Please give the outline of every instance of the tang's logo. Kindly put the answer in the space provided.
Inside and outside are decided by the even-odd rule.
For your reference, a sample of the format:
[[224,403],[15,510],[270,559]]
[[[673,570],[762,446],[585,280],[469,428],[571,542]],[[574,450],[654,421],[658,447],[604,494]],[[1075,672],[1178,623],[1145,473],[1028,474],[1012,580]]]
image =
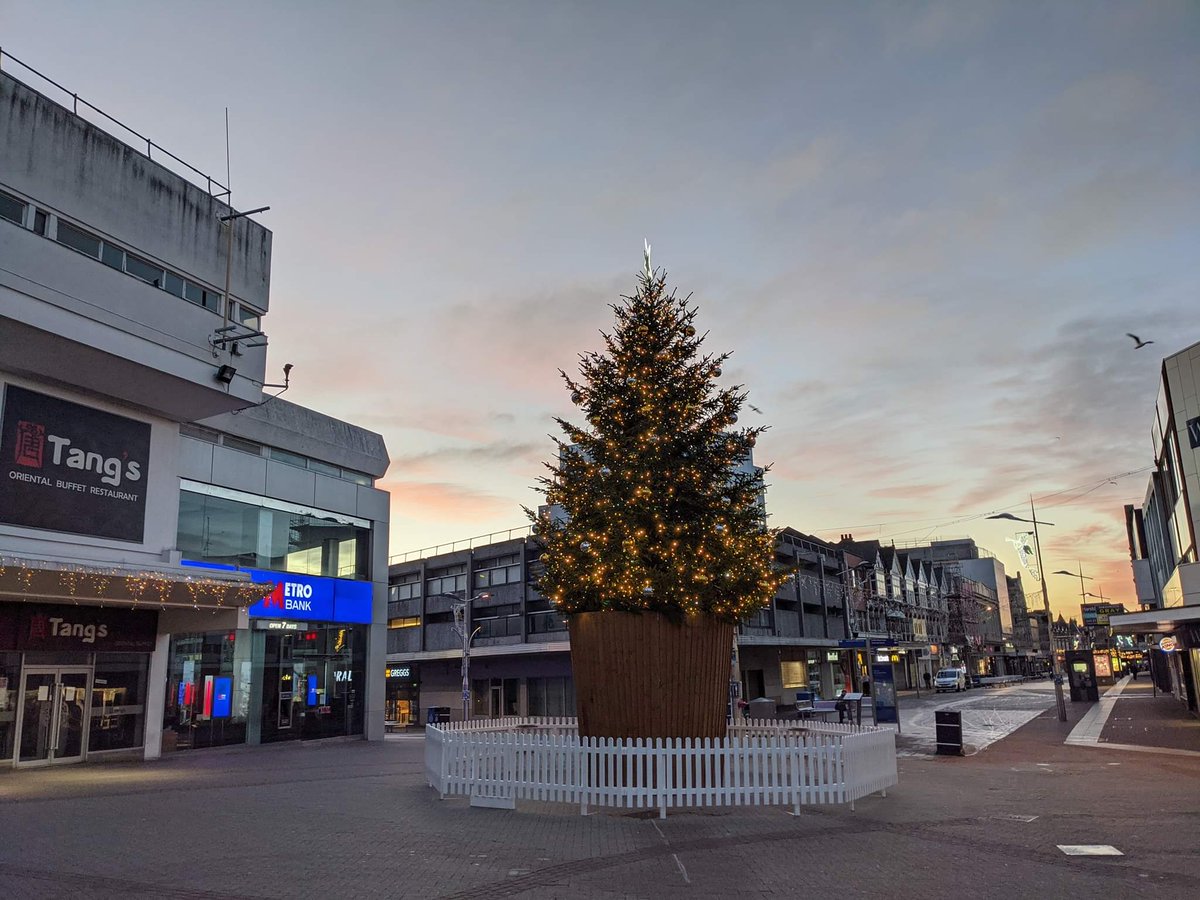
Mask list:
[[46,431],[44,424],[21,420],[17,424],[16,442],[14,460],[16,465],[34,468],[42,468],[45,445]]
[[42,614],[35,614],[29,618],[29,641],[43,641],[46,639],[49,620],[47,616]]

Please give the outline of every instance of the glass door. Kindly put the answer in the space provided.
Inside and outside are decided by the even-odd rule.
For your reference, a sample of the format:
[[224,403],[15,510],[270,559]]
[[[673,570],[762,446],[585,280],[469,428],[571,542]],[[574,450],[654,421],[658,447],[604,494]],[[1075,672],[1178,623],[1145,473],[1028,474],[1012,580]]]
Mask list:
[[77,762],[83,759],[86,745],[88,716],[88,683],[91,675],[89,669],[45,668],[27,668],[23,674],[17,736],[19,751],[17,765],[41,765],[54,763]]

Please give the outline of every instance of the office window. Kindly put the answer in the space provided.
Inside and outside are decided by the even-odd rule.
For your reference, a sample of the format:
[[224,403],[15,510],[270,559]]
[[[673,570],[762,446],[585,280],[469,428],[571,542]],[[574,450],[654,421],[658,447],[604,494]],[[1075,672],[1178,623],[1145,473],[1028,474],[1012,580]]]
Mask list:
[[203,441],[212,444],[218,444],[219,432],[212,429],[189,423],[185,423],[180,425],[180,434],[194,439]]
[[372,477],[366,474],[343,468],[341,471],[341,477],[346,480],[350,481],[363,486],[373,486],[373,481]]
[[212,311],[217,312],[221,309],[222,293],[206,289],[203,292],[202,306]]
[[0,217],[19,225],[24,225],[24,217],[26,206],[24,202],[5,193],[0,192]]
[[100,239],[93,235],[65,222],[60,219],[58,223],[57,240],[64,245],[97,259],[100,259]]
[[164,287],[167,292],[179,297],[184,297],[184,288],[185,282],[180,276],[168,271],[165,275],[165,282]]
[[36,234],[44,237],[47,235],[48,223],[48,216],[43,210],[35,210],[34,216],[33,229]]
[[420,572],[412,572],[399,576],[398,580],[389,587],[389,599],[393,601],[409,600],[419,598],[421,594]]
[[520,583],[521,577],[520,554],[512,554],[501,557],[476,561],[475,584],[476,588],[484,588],[513,583]]
[[466,589],[467,583],[465,565],[457,565],[433,570],[429,573],[431,577],[427,579],[427,595],[431,595],[461,592]]
[[393,618],[389,620],[388,625],[389,629],[398,629],[416,627],[420,625],[420,617],[414,616],[409,617],[403,617]]
[[164,276],[164,270],[154,264],[133,255],[126,253],[126,272],[157,287],[162,287]]
[[307,468],[307,458],[299,454],[273,447],[270,450],[270,459],[281,462],[301,468]]
[[250,454],[261,457],[262,445],[255,442],[225,434],[222,441],[224,446]]
[[236,307],[236,320],[242,324],[254,330],[260,329],[260,314],[256,311],[240,303]]
[[341,476],[341,469],[337,466],[331,465],[321,461],[309,458],[308,461],[308,468],[313,471],[318,473],[340,478]]
[[105,264],[112,268],[122,271],[124,267],[124,259],[125,255],[123,250],[110,244],[107,241],[103,243],[101,253],[101,261]]

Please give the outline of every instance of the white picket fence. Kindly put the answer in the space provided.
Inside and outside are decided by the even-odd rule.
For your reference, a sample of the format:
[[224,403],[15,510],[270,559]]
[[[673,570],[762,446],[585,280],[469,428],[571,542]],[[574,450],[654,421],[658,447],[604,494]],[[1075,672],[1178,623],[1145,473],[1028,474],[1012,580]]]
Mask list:
[[850,803],[898,783],[893,730],[814,723],[798,727],[770,720],[732,726],[726,739],[626,740],[579,738],[574,718],[509,718],[426,727],[426,767],[428,782],[442,796],[468,796],[474,805],[514,808],[517,800],[578,803],[584,815],[590,807],[657,808],[664,818],[668,808],[749,805],[791,806],[797,814],[801,805]]

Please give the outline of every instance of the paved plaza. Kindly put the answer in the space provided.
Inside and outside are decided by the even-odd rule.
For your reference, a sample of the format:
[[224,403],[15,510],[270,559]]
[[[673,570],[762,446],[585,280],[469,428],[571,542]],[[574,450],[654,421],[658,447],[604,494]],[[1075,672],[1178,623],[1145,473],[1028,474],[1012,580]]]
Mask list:
[[[661,822],[652,812],[612,811],[581,817],[575,807],[523,804],[515,811],[472,809],[462,800],[439,801],[423,780],[422,739],[408,734],[374,744],[346,741],[183,754],[155,763],[114,763],[0,774],[0,895],[6,898],[145,897],[177,898],[530,897],[920,896],[930,898],[1200,895],[1200,866],[1192,838],[1200,824],[1200,757],[1065,745],[1063,741],[1085,711],[1072,707],[1070,723],[1058,723],[1049,701],[1029,723],[967,758],[933,757],[910,750],[900,761],[900,784],[885,798],[866,798],[856,808],[814,808],[795,818],[780,808],[678,811]],[[1067,857],[1057,845],[1112,844],[1123,856]],[[1030,702],[1010,688],[987,693],[999,711]]]

